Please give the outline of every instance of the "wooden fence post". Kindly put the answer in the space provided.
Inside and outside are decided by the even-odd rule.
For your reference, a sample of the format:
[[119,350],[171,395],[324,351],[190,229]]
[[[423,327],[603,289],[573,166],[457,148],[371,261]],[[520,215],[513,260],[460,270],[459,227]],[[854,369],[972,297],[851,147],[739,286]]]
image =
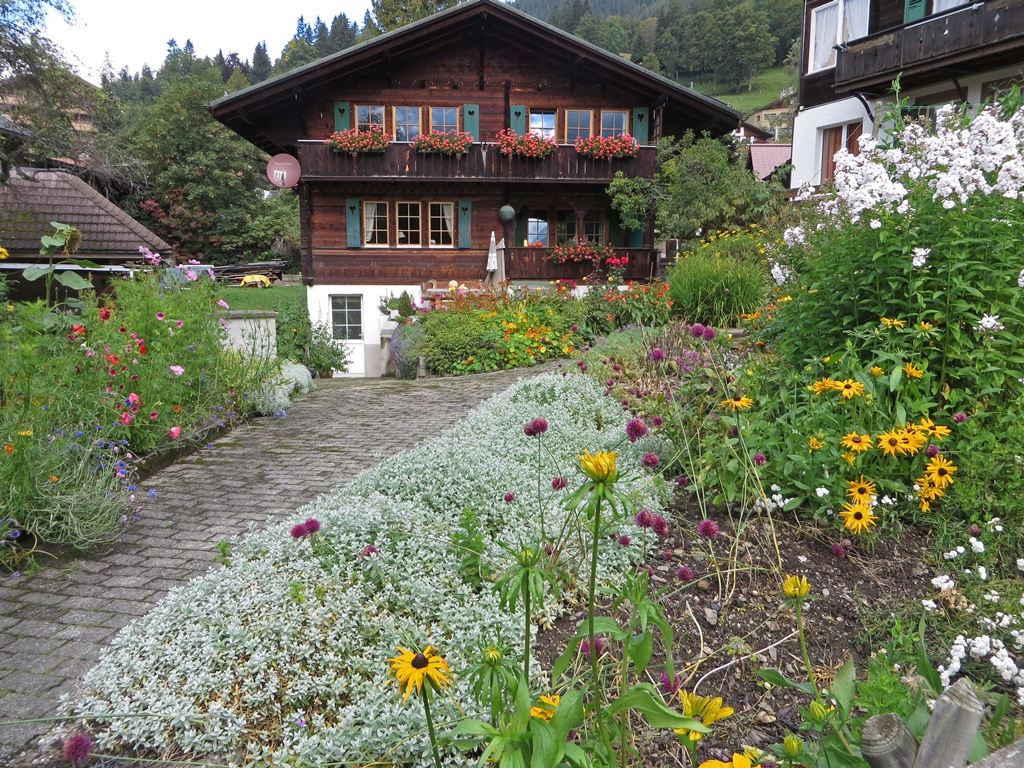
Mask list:
[[1002,749],[994,753],[973,764],[970,768],[1018,768],[1024,764],[1024,737],[1013,744]]
[[861,748],[864,759],[873,768],[913,768],[918,745],[916,739],[899,716],[892,714],[882,714],[869,718],[863,730]]
[[972,683],[966,678],[961,678],[944,692],[936,702],[925,734],[918,751],[914,768],[964,768],[983,717],[983,707],[976,695]]

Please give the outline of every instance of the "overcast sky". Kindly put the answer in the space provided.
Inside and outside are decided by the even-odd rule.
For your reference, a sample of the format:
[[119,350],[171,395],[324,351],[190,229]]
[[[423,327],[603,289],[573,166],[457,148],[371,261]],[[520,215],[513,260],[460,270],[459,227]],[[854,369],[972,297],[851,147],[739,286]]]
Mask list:
[[360,25],[371,0],[299,0],[295,3],[230,0],[174,0],[158,2],[124,2],[120,0],[71,0],[77,17],[70,27],[58,15],[50,14],[45,35],[63,49],[69,61],[85,79],[97,84],[107,54],[116,73],[126,66],[134,74],[146,63],[156,71],[165,59],[168,41],[173,38],[182,47],[190,38],[198,57],[213,56],[221,49],[225,55],[237,51],[243,60],[250,60],[257,43],[265,41],[271,62],[277,59],[287,41],[294,35],[300,14],[312,25],[318,15],[329,26],[335,16],[342,13]]

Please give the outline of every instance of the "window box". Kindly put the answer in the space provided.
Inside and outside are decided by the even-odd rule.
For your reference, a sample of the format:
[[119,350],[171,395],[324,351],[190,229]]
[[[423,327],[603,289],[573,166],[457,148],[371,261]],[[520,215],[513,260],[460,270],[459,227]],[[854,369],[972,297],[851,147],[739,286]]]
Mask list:
[[496,143],[500,152],[505,155],[510,156],[533,158],[545,158],[551,156],[557,147],[556,142],[551,138],[535,133],[530,133],[520,136],[511,129],[505,129],[497,134]]
[[587,138],[577,137],[574,143],[574,147],[579,155],[599,159],[625,158],[636,157],[639,151],[639,144],[630,134],[622,134],[614,137],[592,136]]
[[569,262],[592,262],[596,266],[615,256],[615,249],[610,243],[600,244],[586,240],[574,240],[561,245],[557,245],[550,250],[549,257],[554,264],[561,264]]
[[413,141],[413,148],[419,153],[427,154],[461,155],[467,153],[473,142],[473,138],[471,134],[464,132],[434,132],[425,135],[421,134]]
[[369,129],[362,131],[351,129],[335,132],[325,141],[326,145],[337,153],[383,153],[392,140],[392,136],[376,126]]

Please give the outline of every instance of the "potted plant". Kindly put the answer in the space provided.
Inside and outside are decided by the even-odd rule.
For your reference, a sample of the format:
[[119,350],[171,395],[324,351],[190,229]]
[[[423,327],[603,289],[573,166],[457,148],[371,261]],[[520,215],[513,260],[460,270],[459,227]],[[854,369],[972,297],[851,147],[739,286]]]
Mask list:
[[615,248],[609,243],[599,244],[583,239],[573,239],[563,244],[557,245],[549,252],[549,259],[556,264],[562,264],[568,262],[582,262],[591,261],[596,266],[615,257]]
[[339,153],[352,153],[383,152],[392,140],[392,136],[377,126],[371,126],[368,130],[362,131],[353,128],[333,133],[325,142],[328,147]]
[[413,141],[413,147],[417,152],[428,154],[460,155],[467,153],[474,141],[472,135],[467,132],[432,132],[428,134],[419,134]]
[[575,149],[579,155],[596,159],[624,158],[637,156],[639,148],[638,142],[629,134],[621,134],[613,137],[591,136],[586,138],[577,137],[574,144]]
[[496,143],[500,152],[505,155],[532,158],[545,158],[551,155],[557,147],[555,141],[538,133],[528,133],[521,136],[511,129],[506,129],[496,134]]

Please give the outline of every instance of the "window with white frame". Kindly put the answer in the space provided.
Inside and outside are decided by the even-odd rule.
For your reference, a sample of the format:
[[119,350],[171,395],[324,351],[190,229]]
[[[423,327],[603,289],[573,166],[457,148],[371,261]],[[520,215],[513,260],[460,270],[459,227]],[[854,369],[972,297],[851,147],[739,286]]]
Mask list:
[[601,136],[606,138],[619,136],[628,133],[628,113],[625,111],[611,110],[602,110],[601,115]]
[[420,133],[420,107],[394,107],[394,116],[395,140],[399,142],[412,142]]
[[383,105],[358,105],[356,109],[357,125],[357,131],[362,132],[368,131],[374,127],[384,130],[384,121],[385,109]]
[[421,246],[421,204],[417,202],[398,202],[396,206],[397,244],[400,247]]
[[388,246],[388,206],[386,202],[364,202],[363,207],[363,213],[364,225],[363,229],[364,239],[364,244],[368,246]]
[[592,112],[589,110],[566,110],[566,136],[565,140],[567,144],[573,144],[577,138],[585,139],[590,138],[592,131]]
[[361,317],[362,297],[358,295],[338,295],[330,297],[331,303],[331,322],[333,338],[341,340],[362,340],[362,326]]
[[828,4],[815,8],[811,12],[810,41],[807,71],[811,73],[836,66],[836,45],[860,38],[868,35],[870,4],[870,0],[834,0]]
[[430,112],[430,128],[432,132],[439,133],[458,132],[458,107],[431,107]]
[[429,228],[430,246],[435,247],[452,247],[454,243],[454,204],[450,202],[430,202],[429,207]]
[[529,123],[528,132],[538,134],[546,138],[555,139],[556,112],[552,110],[535,110],[531,109],[529,113]]

